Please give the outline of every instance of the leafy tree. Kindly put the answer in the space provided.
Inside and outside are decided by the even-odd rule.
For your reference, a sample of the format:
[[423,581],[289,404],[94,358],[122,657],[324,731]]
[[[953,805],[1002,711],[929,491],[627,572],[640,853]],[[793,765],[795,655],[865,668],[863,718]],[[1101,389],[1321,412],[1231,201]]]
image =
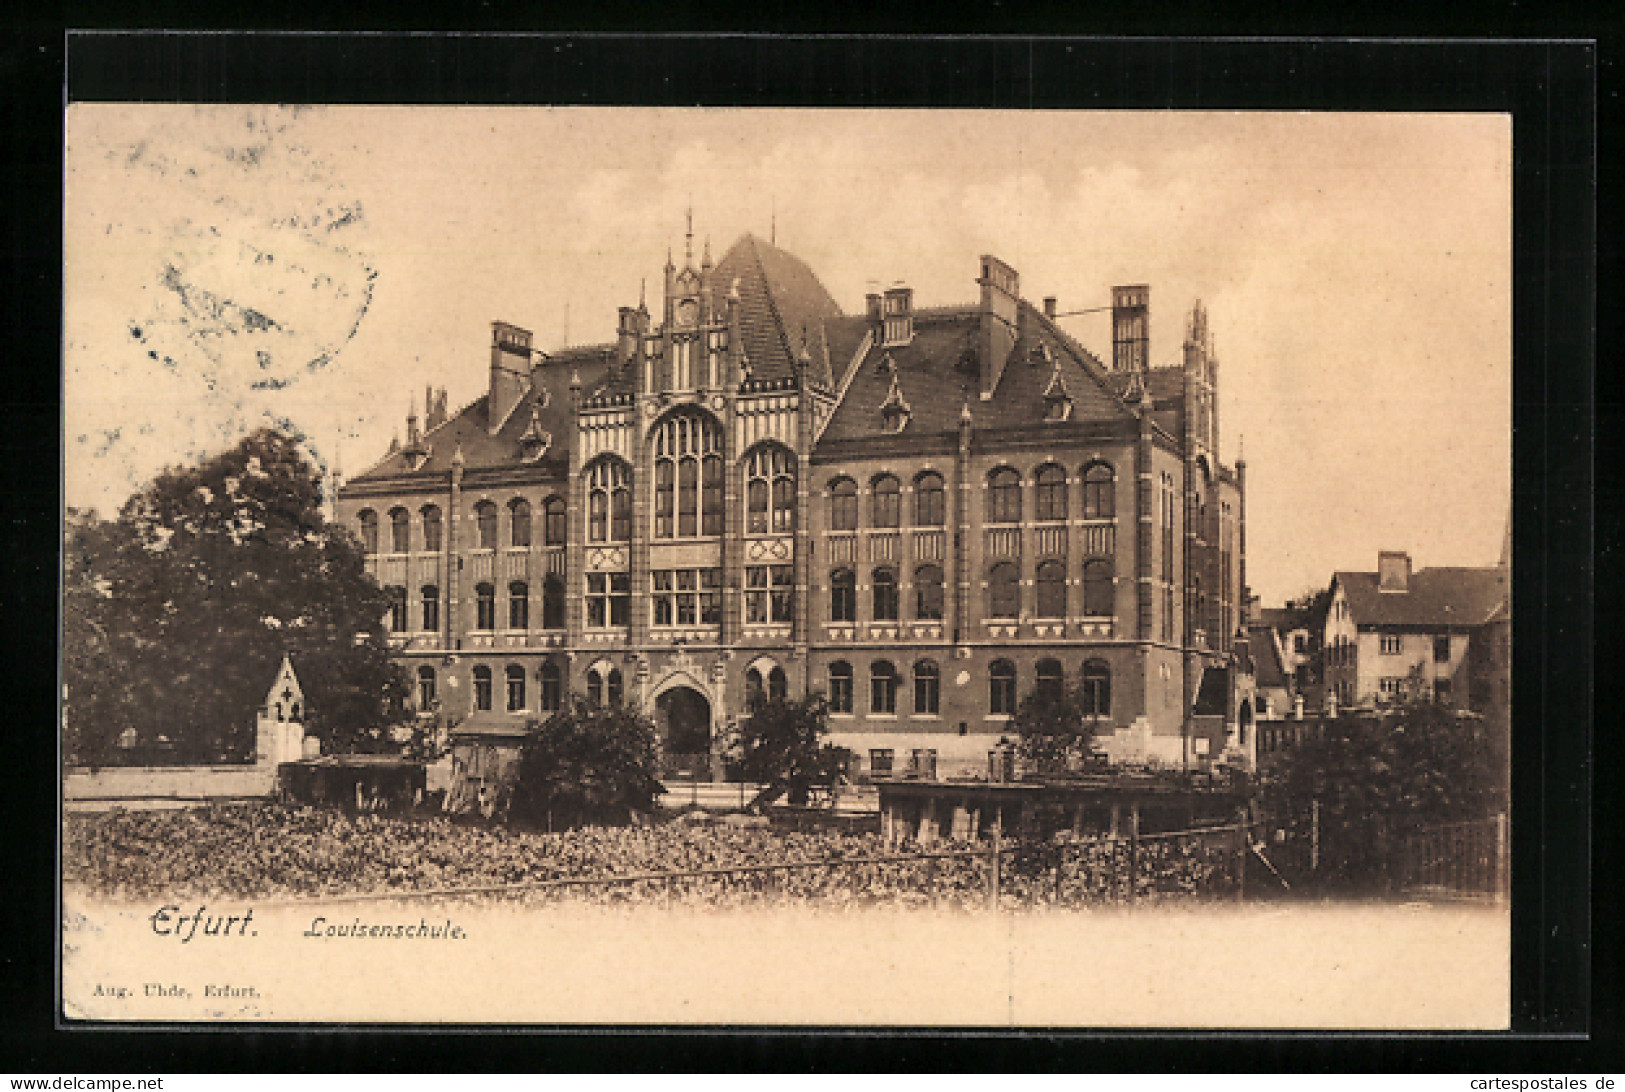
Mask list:
[[401,715],[407,693],[405,678],[391,662],[383,629],[386,595],[366,573],[359,544],[321,515],[321,473],[306,458],[295,439],[266,428],[198,467],[169,469],[127,502],[113,522],[73,512],[65,524],[63,661],[65,750],[72,761],[96,764],[135,760],[211,762],[252,757],[255,716],[284,653],[290,654],[307,696],[306,726],[332,750],[371,750],[387,746],[387,726]]
[[1264,801],[1278,824],[1306,842],[1313,808],[1319,804],[1320,880],[1330,886],[1376,889],[1386,886],[1404,837],[1420,828],[1445,823],[1486,818],[1506,808],[1509,770],[1505,736],[1487,728],[1479,718],[1459,716],[1446,706],[1429,702],[1408,705],[1383,716],[1342,717],[1284,752],[1263,780]]
[[841,780],[848,766],[850,751],[821,741],[827,732],[827,705],[823,695],[815,693],[800,699],[775,698],[757,701],[729,740],[729,750],[745,779],[765,783],[771,788],[784,788],[789,804],[800,806],[808,803],[813,789],[830,790]]
[[596,705],[573,693],[560,710],[543,723],[532,722],[520,753],[508,812],[512,818],[539,826],[571,828],[591,824],[617,825],[630,822],[634,814],[653,811],[657,795],[664,791],[658,779],[659,751],[657,733],[651,720],[633,705]]
[[1068,770],[1089,757],[1100,718],[1085,711],[1088,707],[1081,688],[1074,686],[1037,688],[1021,701],[1010,727],[1019,735],[1018,753],[1029,769],[1050,773]]

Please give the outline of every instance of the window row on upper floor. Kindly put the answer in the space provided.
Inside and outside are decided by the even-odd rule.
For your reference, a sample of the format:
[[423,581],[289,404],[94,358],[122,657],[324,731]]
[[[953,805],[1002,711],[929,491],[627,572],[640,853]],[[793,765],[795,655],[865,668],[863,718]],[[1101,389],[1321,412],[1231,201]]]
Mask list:
[[[1025,483],[1019,470],[1006,466],[993,469],[986,477],[985,520],[990,523],[1019,523],[1023,517]],[[1069,486],[1066,468],[1049,462],[1037,468],[1032,475],[1034,520],[1059,521],[1069,518]],[[1088,519],[1109,519],[1115,515],[1115,472],[1111,464],[1095,459],[1082,469],[1082,517]],[[946,524],[947,496],[944,477],[936,471],[924,471],[912,478],[912,526],[939,527]],[[897,528],[903,524],[902,482],[895,474],[881,473],[870,480],[867,526],[879,529]],[[859,488],[855,479],[841,474],[826,484],[827,523],[831,531],[853,531],[860,526]]]
[[[1105,661],[1091,658],[1082,664],[1075,695],[1081,714],[1091,717],[1108,717],[1111,710],[1111,669]],[[997,658],[989,666],[987,678],[987,715],[994,717],[1014,716],[1019,709],[1017,668],[1011,660]],[[875,659],[868,667],[868,714],[875,716],[892,716],[896,714],[901,675],[890,659]],[[915,717],[940,715],[941,669],[933,659],[916,660],[912,668],[912,710]],[[856,709],[853,664],[837,659],[828,666],[827,703],[832,715],[852,715]],[[1067,689],[1065,671],[1060,661],[1048,657],[1035,664],[1035,686],[1031,693],[1042,699],[1059,699]]]
[[[1038,563],[1032,585],[1031,614],[1039,618],[1067,618],[1070,597],[1065,563],[1054,558]],[[1009,561],[997,563],[987,569],[985,611],[988,618],[1020,618],[1024,596],[1018,565]],[[1115,613],[1115,565],[1110,559],[1096,558],[1083,563],[1080,606],[1085,617],[1109,617]],[[923,621],[941,621],[945,610],[944,570],[937,564],[921,564],[912,570],[912,619]],[[870,620],[877,621],[899,621],[900,594],[898,570],[890,566],[876,566],[869,574]],[[828,622],[855,623],[858,615],[857,577],[854,569],[841,566],[830,573]]]

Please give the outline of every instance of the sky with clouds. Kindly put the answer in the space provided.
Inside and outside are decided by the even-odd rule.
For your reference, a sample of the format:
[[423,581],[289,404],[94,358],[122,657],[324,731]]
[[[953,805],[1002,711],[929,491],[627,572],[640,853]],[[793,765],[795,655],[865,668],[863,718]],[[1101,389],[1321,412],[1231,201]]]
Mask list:
[[[162,466],[198,460],[265,422],[301,430],[322,463],[353,474],[379,458],[427,383],[448,387],[454,408],[484,393],[492,319],[532,328],[541,348],[611,340],[617,306],[635,303],[645,278],[654,304],[668,246],[681,258],[686,209],[693,207],[696,255],[708,238],[716,257],[745,230],[768,236],[808,262],[845,311],[859,311],[869,283],[907,282],[921,305],[973,302],[978,255],[992,252],[1015,266],[1028,299],[1057,295],[1062,312],[1108,305],[1111,284],[1150,283],[1152,360],[1177,360],[1185,315],[1197,298],[1207,306],[1220,360],[1222,457],[1248,460],[1248,580],[1268,605],[1325,582],[1334,569],[1373,569],[1378,549],[1409,549],[1418,566],[1495,562],[1510,509],[1511,122],[1501,115],[1377,115],[970,111],[829,111],[71,105],[68,112],[65,184],[64,486],[66,504],[112,512]],[[1100,354],[1110,346],[1105,314],[1069,319],[1071,331]]]

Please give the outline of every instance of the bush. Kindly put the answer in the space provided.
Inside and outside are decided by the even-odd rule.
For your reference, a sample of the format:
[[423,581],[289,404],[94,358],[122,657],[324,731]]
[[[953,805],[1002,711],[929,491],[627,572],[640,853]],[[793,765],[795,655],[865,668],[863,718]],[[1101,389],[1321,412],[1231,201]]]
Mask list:
[[529,735],[522,746],[511,796],[510,818],[539,827],[566,829],[589,824],[626,824],[637,814],[651,813],[663,788],[659,780],[658,740],[653,723],[634,706],[595,705],[573,693],[562,709],[542,724],[531,723]]

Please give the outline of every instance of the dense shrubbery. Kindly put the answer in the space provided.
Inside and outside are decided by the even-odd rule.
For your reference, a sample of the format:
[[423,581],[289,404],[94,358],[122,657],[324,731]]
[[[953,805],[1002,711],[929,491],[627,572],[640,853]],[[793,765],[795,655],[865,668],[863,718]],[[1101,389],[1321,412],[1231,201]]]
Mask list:
[[[547,880],[875,856],[886,852],[878,835],[774,831],[763,827],[675,822],[653,827],[589,828],[557,834],[521,833],[434,818],[394,818],[267,804],[184,811],[68,815],[64,835],[64,879],[101,895],[135,900],[156,896],[261,899],[523,883]],[[830,908],[861,904],[985,907],[988,860],[983,856],[782,872],[527,892],[521,897],[531,901],[660,902],[667,899],[729,905],[782,899],[809,900]],[[1003,860],[1002,889],[1014,905],[1079,905],[1126,901],[1128,845],[1091,839],[1064,847],[1015,848]],[[1226,854],[1187,842],[1145,842],[1140,849],[1139,898],[1186,898],[1229,889]]]

